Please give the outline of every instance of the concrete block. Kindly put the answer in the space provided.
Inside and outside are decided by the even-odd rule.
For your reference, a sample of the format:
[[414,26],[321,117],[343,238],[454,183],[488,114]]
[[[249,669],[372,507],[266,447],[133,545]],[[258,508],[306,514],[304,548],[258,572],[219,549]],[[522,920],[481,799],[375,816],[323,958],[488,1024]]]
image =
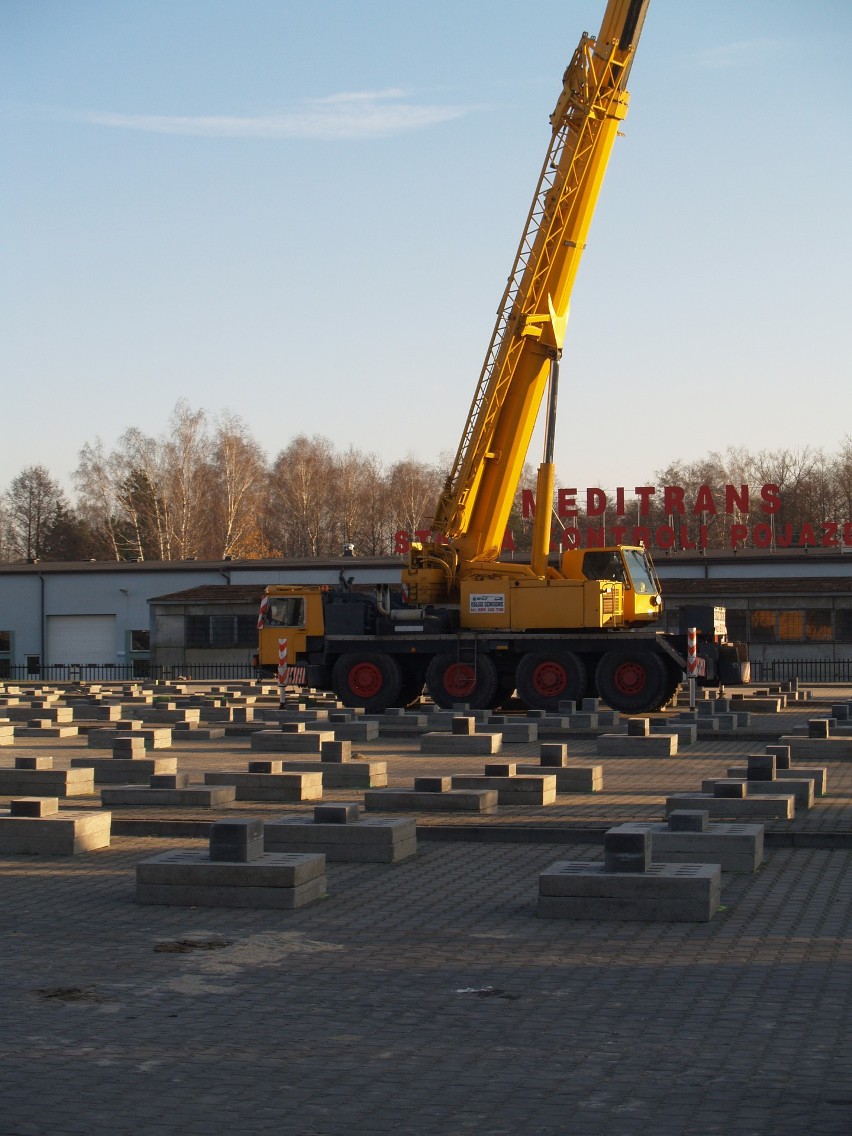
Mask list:
[[322,774],[311,772],[254,773],[235,771],[217,772],[204,773],[204,783],[208,785],[229,785],[235,787],[237,800],[270,801],[281,803],[292,803],[310,800],[318,800],[322,798]]
[[683,722],[670,718],[665,719],[651,719],[650,729],[653,734],[671,734],[676,736],[679,750],[685,747],[696,743],[698,735],[698,724],[694,722]]
[[732,779],[714,779],[702,783],[702,791],[718,798],[726,798],[743,799],[747,796],[748,790],[746,782]]
[[653,863],[646,873],[607,872],[601,863],[559,861],[540,874],[537,914],[541,917],[573,919],[708,922],[718,910],[721,897],[721,872],[718,864],[691,864]]
[[79,734],[79,727],[70,725],[54,725],[49,722],[45,724],[20,726],[14,726],[14,737],[19,738],[42,738],[46,737],[57,738],[76,736]]
[[671,757],[678,753],[678,737],[674,734],[654,734],[647,736],[633,736],[609,733],[600,735],[596,742],[596,752],[601,756],[636,757]]
[[[742,784],[746,787],[744,796],[749,797],[756,793],[767,795],[776,794],[787,795],[792,794],[795,799],[796,807],[807,810],[813,806],[815,797],[814,781],[808,778],[786,776],[770,782],[745,780],[738,782],[732,779],[725,784]],[[702,781],[702,792],[710,792],[714,781]],[[782,771],[788,774],[792,771]]]
[[475,732],[476,721],[474,717],[459,715],[453,717],[452,722],[451,733],[456,736],[472,736]]
[[14,798],[10,801],[10,815],[14,817],[45,817],[57,814],[59,810],[59,799],[55,797],[26,796]]
[[251,733],[250,746],[252,750],[283,753],[313,753],[320,755],[323,744],[335,740],[335,734],[332,730],[299,731],[290,733],[279,730],[262,730]]
[[[172,730],[168,727],[145,727],[142,723],[138,723],[136,731],[144,739],[145,749],[149,750],[156,749],[169,748],[172,743]],[[87,744],[89,748],[112,749],[116,738],[126,733],[128,729],[120,722],[121,729],[102,729],[90,730],[87,736]]]
[[747,754],[747,781],[752,782],[772,782],[776,776],[776,760],[774,754],[764,753],[766,754]]
[[415,792],[421,792],[442,793],[451,790],[451,778],[448,776],[439,776],[437,777],[414,777],[414,788]]
[[0,769],[0,796],[51,796],[62,798],[91,795],[95,793],[94,770],[90,766],[68,770],[52,769],[30,769],[24,768]]
[[636,717],[627,719],[627,735],[630,737],[648,737],[650,734],[650,722],[648,718],[642,718]]
[[495,814],[498,810],[498,793],[496,789],[465,790],[451,789],[447,791],[384,789],[367,791],[364,795],[364,806],[367,811],[462,812],[470,812],[482,814]]
[[398,863],[416,855],[416,823],[413,818],[357,820],[346,824],[316,822],[310,818],[288,817],[265,823],[264,838],[267,851],[287,851],[295,848],[323,852],[329,861],[350,862]]
[[379,722],[372,720],[362,720],[344,723],[334,724],[333,736],[336,741],[363,742],[374,741],[379,737],[380,731]]
[[320,773],[322,780],[323,789],[378,788],[388,785],[387,763],[383,761],[348,761],[343,763],[306,760],[285,760],[281,763],[283,772],[295,772]]
[[764,826],[758,823],[714,823],[699,831],[675,830],[665,824],[649,822],[635,822],[620,826],[618,830],[631,831],[643,830],[650,835],[652,862],[704,864],[718,864],[725,872],[755,872],[763,862]]
[[530,805],[540,807],[555,803],[556,795],[556,777],[552,774],[530,776],[484,776],[466,775],[452,776],[451,781],[452,789],[496,789],[498,794],[498,803],[502,805]]
[[498,733],[479,733],[471,735],[460,735],[437,732],[429,732],[420,738],[420,752],[428,754],[484,755],[500,753],[502,748],[502,735]]
[[504,745],[513,745],[528,744],[538,740],[538,725],[534,722],[523,720],[514,720],[501,725],[499,724],[487,723],[479,727],[480,731],[486,733],[496,733],[500,735]]
[[675,832],[705,832],[709,826],[709,812],[705,810],[687,810],[675,810],[670,813],[668,819],[668,830]]
[[163,774],[175,774],[177,770],[177,759],[172,757],[168,758],[72,758],[70,762],[72,768],[86,768],[92,771],[95,784],[125,785],[132,784],[149,786],[151,776]]
[[12,816],[10,812],[0,811],[0,853],[42,854],[47,855],[75,855],[109,846],[110,840],[111,814],[107,812],[58,813],[41,817]]
[[852,738],[844,737],[800,737],[793,735],[783,735],[779,740],[781,744],[789,746],[792,761],[804,760],[811,761],[815,758],[830,758],[836,760],[852,760]]
[[324,763],[341,763],[350,761],[352,756],[352,745],[351,740],[337,739],[323,744],[320,751],[321,761]]
[[766,753],[774,755],[776,760],[776,771],[784,769],[789,769],[791,764],[791,750],[789,745],[768,745],[764,748]]
[[603,788],[603,765],[579,765],[552,766],[519,764],[516,773],[523,776],[548,774],[556,777],[556,793],[575,793],[600,792]]
[[261,818],[236,818],[231,820],[217,822],[211,825],[209,843],[209,857],[210,861],[247,862],[255,860],[264,853],[263,822]]
[[329,803],[314,806],[313,819],[316,824],[351,824],[357,822],[360,818],[360,809],[358,803]]
[[166,788],[136,785],[101,788],[101,800],[103,805],[110,807],[168,807],[214,809],[231,807],[236,799],[236,789],[232,786],[202,786],[198,785],[175,788]]
[[567,744],[555,742],[546,742],[541,744],[539,752],[541,766],[549,769],[563,767],[568,764],[568,749]]
[[793,795],[772,795],[768,794],[750,795],[744,798],[718,797],[696,793],[679,793],[666,797],[666,816],[675,809],[706,810],[710,813],[711,819],[726,818],[737,820],[766,820],[770,819],[791,820],[795,814],[795,799]]
[[649,870],[651,863],[651,837],[649,832],[640,828],[630,828],[626,825],[607,830],[604,836],[604,867],[607,872],[628,873],[644,873]]
[[33,770],[41,771],[53,769],[53,756],[19,756],[15,757],[14,766],[15,769]]
[[211,861],[204,851],[181,850],[162,853],[138,864],[136,874],[136,898],[138,903],[189,906],[295,909],[319,899],[326,893],[325,858],[321,853],[265,853],[250,863]]

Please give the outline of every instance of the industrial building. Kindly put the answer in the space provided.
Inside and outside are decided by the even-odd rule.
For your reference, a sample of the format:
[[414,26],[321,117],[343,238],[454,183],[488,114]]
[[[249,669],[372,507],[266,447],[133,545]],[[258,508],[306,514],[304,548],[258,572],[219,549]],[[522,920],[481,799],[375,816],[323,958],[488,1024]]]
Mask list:
[[[266,585],[294,583],[338,584],[342,573],[357,586],[399,583],[401,559],[343,557],[311,560],[41,563],[0,565],[0,677],[120,678],[162,673],[202,677],[251,672],[259,600]],[[726,607],[729,638],[749,644],[753,678],[762,681],[798,676],[813,681],[848,681],[852,676],[852,556],[837,549],[793,551],[684,554],[658,554],[656,561],[665,603],[664,629],[677,631],[681,606],[707,604]]]

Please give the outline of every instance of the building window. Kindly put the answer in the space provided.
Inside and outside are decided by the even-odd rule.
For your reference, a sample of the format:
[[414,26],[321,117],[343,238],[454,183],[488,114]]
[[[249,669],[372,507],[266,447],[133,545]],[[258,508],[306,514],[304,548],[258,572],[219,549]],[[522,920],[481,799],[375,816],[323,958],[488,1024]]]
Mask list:
[[12,635],[11,631],[7,630],[0,630],[0,653],[9,653],[12,649],[11,645]]
[[726,612],[726,623],[728,640],[732,642],[745,642],[748,637],[748,629],[749,623],[747,611],[740,609],[734,609],[728,608]]
[[[832,640],[832,613],[830,609],[813,609],[807,610],[793,609],[791,610],[755,610],[750,613],[750,641],[756,643],[824,642]],[[838,640],[841,634],[841,618],[842,612],[838,612]],[[852,640],[852,620],[849,620],[848,632]],[[848,616],[852,617],[852,612],[847,612]]]
[[130,646],[131,652],[146,652],[150,650],[150,630],[131,630],[130,635],[131,642]]
[[788,642],[792,641],[799,642],[804,639],[804,612],[800,610],[778,611],[778,642]]
[[255,615],[233,615],[193,616],[186,616],[186,646],[190,648],[215,649],[251,648],[257,646],[257,619]]
[[750,614],[750,641],[757,643],[772,643],[777,641],[777,612],[767,610],[753,610]]
[[805,633],[807,641],[830,641],[832,637],[832,614],[830,609],[812,609],[805,612]]
[[835,614],[836,618],[836,638],[837,642],[846,643],[852,642],[852,609],[838,609]]

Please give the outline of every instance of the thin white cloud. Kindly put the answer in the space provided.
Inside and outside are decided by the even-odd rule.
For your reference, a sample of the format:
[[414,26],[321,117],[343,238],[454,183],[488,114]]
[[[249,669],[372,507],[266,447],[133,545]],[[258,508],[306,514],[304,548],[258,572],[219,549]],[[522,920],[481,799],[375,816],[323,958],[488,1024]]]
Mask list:
[[729,70],[759,64],[777,55],[783,48],[783,44],[777,40],[761,38],[753,40],[733,42],[706,49],[697,56],[698,65],[710,69]]
[[470,106],[419,104],[408,100],[403,90],[389,89],[375,92],[346,92],[305,101],[298,109],[281,113],[256,116],[205,116],[141,115],[101,112],[83,112],[71,115],[74,119],[94,125],[172,135],[186,135],[214,138],[281,138],[335,140],[353,140],[377,138],[403,133],[459,118],[470,111]]

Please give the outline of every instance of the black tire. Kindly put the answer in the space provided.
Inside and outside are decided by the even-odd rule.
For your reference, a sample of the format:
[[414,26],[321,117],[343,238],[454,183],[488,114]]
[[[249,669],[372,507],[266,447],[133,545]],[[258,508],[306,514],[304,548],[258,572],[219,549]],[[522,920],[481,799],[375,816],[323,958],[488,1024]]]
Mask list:
[[601,658],[596,670],[596,684],[599,695],[612,709],[629,714],[648,712],[660,709],[670,697],[671,680],[664,660],[658,654],[627,649],[610,651]]
[[560,702],[567,701],[580,702],[586,692],[587,678],[584,663],[570,651],[549,653],[529,653],[521,659],[516,672],[516,684],[519,697],[530,709],[557,710]]
[[457,704],[466,704],[472,709],[490,708],[496,705],[499,681],[495,665],[488,655],[480,654],[474,663],[459,660],[456,655],[447,653],[435,656],[430,662],[426,672],[426,689],[436,704],[444,708],[450,708]]
[[337,658],[332,670],[332,687],[336,695],[346,706],[362,708],[369,712],[380,712],[392,706],[399,706],[402,687],[402,675],[399,665],[394,657],[376,652],[349,652]]

